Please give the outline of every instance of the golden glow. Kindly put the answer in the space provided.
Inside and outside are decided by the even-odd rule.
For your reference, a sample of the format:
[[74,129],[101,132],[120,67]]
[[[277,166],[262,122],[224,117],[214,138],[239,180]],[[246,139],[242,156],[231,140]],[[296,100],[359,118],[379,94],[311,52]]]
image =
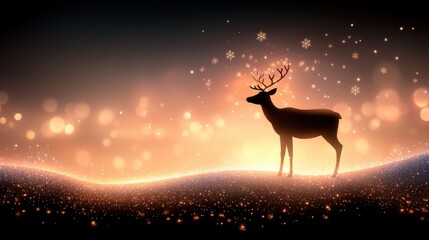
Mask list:
[[14,115],[14,119],[17,121],[20,121],[22,118],[22,114],[21,113],[17,113]]
[[352,111],[349,105],[345,103],[337,103],[333,108],[333,110],[339,113],[342,117],[343,118],[350,118],[352,115]]
[[141,156],[143,160],[147,160],[146,161],[151,159],[152,157],[152,155],[150,151],[146,150],[142,152]]
[[108,138],[104,138],[102,141],[102,145],[106,147],[109,147],[111,144],[112,143],[110,139]]
[[224,119],[220,118],[219,117],[216,121],[215,125],[217,126],[215,127],[222,128],[225,126],[225,122]]
[[32,140],[35,139],[36,135],[36,134],[33,130],[29,130],[27,131],[26,131],[25,135],[28,140]]
[[142,168],[143,166],[143,161],[140,159],[135,159],[133,162],[133,166],[134,170],[138,170]]
[[339,126],[339,131],[342,133],[349,133],[352,129],[352,124],[351,120],[350,120],[346,118],[341,120],[341,124]]
[[381,121],[379,119],[375,118],[371,119],[369,126],[371,130],[375,130],[379,128],[381,124]]
[[[19,124],[13,120],[17,111],[4,105],[0,117],[0,124],[15,123],[10,129],[0,125],[1,129],[17,136],[12,144],[17,144],[17,149],[36,148],[35,144],[40,144],[40,160],[36,160],[37,164],[44,167],[51,167],[54,160],[66,172],[103,182],[126,182],[141,179],[145,180],[207,172],[229,170],[259,170],[272,171],[275,176],[280,164],[280,143],[279,138],[266,118],[260,106],[247,103],[245,98],[256,94],[248,88],[250,75],[249,70],[241,71],[241,77],[237,79],[235,70],[225,84],[217,85],[225,90],[214,94],[215,84],[211,90],[212,100],[203,92],[198,92],[193,96],[182,95],[181,91],[171,90],[171,95],[194,99],[196,102],[186,102],[152,93],[146,89],[141,89],[145,96],[140,92],[132,92],[129,98],[121,96],[111,104],[109,98],[98,103],[89,98],[73,102],[74,99],[59,101],[52,99],[45,99],[42,109],[35,109],[43,115],[36,115],[20,107],[19,111],[24,117]],[[331,93],[315,92],[320,87],[323,92],[322,84],[317,84],[311,95],[302,86],[312,86],[307,84],[296,84],[302,78],[291,78],[288,84],[279,85],[277,94],[272,96],[273,103],[278,107],[288,106],[305,109],[322,107],[338,111],[342,116],[337,137],[344,146],[339,173],[392,161],[405,154],[415,154],[419,149],[408,151],[406,142],[399,144],[395,152],[391,151],[394,140],[391,139],[392,129],[404,135],[413,133],[417,138],[421,131],[420,127],[405,125],[405,113],[420,120],[429,121],[428,106],[416,110],[415,104],[423,105],[424,97],[413,97],[413,90],[406,96],[393,87],[379,86],[378,90],[371,95],[362,87],[362,95],[354,96],[346,92],[351,97],[338,99]],[[294,139],[294,173],[298,175],[331,175],[335,165],[335,150],[321,137],[313,139]],[[287,175],[289,157],[286,151],[284,175]],[[395,71],[389,67],[389,74]],[[37,141],[28,141],[37,137]],[[297,67],[295,71],[304,70]],[[404,104],[412,104],[409,108]],[[178,77],[172,73],[172,78]]]
[[429,94],[428,89],[424,88],[420,88],[416,90],[415,90],[413,94],[413,98],[414,102],[417,106],[421,108],[426,107],[429,103]]
[[142,117],[146,117],[148,113],[149,104],[150,102],[148,97],[141,97],[139,100],[138,104],[136,108],[136,112],[137,116]]
[[131,179],[119,181],[111,180],[101,180],[85,177],[80,176],[82,175],[75,174],[61,170],[44,166],[34,166],[23,164],[12,164],[2,162],[4,163],[0,163],[0,166],[5,166],[10,167],[27,169],[41,171],[45,171],[49,173],[53,173],[65,177],[70,178],[76,181],[100,185],[120,185],[129,184],[144,183],[148,183],[183,177],[186,176],[195,175],[197,174],[181,175],[174,175],[166,177],[157,177],[147,178]]
[[46,137],[50,137],[54,135],[54,133],[50,130],[49,123],[50,121],[48,120],[46,121],[45,121],[42,125],[40,129],[43,136]]
[[362,138],[360,138],[356,141],[355,145],[357,150],[361,152],[365,152],[364,153],[368,151],[369,147],[369,145],[366,139]]
[[111,124],[113,122],[114,118],[114,112],[109,109],[105,109],[101,111],[98,116],[98,121],[99,119],[100,124],[105,126]]
[[42,105],[44,110],[49,113],[55,112],[57,110],[58,106],[58,104],[56,100],[52,98],[48,98],[44,100]]
[[401,104],[398,93],[397,92],[391,89],[386,89],[382,91],[377,95],[376,104],[376,111],[377,117],[381,120],[386,120],[394,122],[399,120],[401,113],[399,106]]
[[70,124],[66,124],[64,128],[64,132],[68,135],[70,135],[74,132],[75,128],[74,125]]
[[57,117],[53,117],[49,122],[49,128],[52,133],[61,133],[64,129],[65,125],[65,121],[60,117],[56,116]]
[[185,112],[183,116],[184,116],[185,119],[190,119],[192,115],[191,114],[190,112]]
[[185,131],[182,131],[182,136],[184,137],[188,137],[190,135],[188,131],[187,130],[183,130]]
[[429,107],[424,107],[426,108],[422,108],[420,112],[420,118],[424,121],[429,121]]
[[85,149],[81,149],[77,151],[75,155],[75,159],[78,166],[83,167],[88,167],[91,162],[91,157],[90,153],[86,150]]
[[374,104],[373,104],[369,102],[366,102],[362,105],[361,110],[362,114],[367,117],[372,117],[375,113],[375,108]]
[[200,132],[202,127],[201,127],[200,123],[199,123],[195,121],[193,122],[191,122],[189,126],[190,133],[191,132],[195,134],[199,133]]
[[260,112],[255,112],[253,115],[255,119],[261,119],[261,115],[262,116]]
[[115,157],[113,160],[113,165],[116,169],[120,170],[124,168],[126,164],[125,165],[125,160],[121,157]]
[[[271,171],[275,177],[278,170],[277,168],[263,167],[231,168],[223,170],[207,171],[194,171],[190,173],[182,174],[174,173],[163,176],[149,177],[141,177],[122,179],[116,179],[97,177],[91,177],[85,176],[60,169],[56,166],[48,167],[50,166],[32,165],[27,163],[15,161],[15,163],[11,163],[11,161],[4,161],[0,162],[0,167],[7,167],[20,168],[30,170],[43,171],[60,175],[61,176],[66,177],[79,182],[101,185],[118,185],[152,183],[167,180],[177,179],[182,177],[193,176],[201,174],[212,173],[225,171],[246,170],[258,172],[261,171]],[[80,153],[76,152],[76,162],[79,166],[77,159],[83,160],[83,165],[89,167],[91,164],[91,157],[86,150],[82,149]],[[368,167],[355,167],[341,172],[348,173],[382,166],[390,163],[375,163]],[[331,176],[331,172],[316,172],[299,174],[298,175],[310,175]],[[122,164],[123,159],[119,157],[113,159],[118,161],[120,167],[124,167]],[[286,172],[287,168],[283,171]],[[284,213],[287,210],[283,210]]]
[[82,102],[75,105],[73,111],[75,117],[79,119],[84,119],[88,117],[90,113],[90,108],[88,104],[83,102]]

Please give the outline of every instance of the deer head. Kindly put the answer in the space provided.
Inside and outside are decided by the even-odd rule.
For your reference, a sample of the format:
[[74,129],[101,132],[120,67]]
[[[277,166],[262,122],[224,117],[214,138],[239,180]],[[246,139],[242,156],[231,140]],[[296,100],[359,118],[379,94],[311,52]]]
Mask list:
[[274,95],[276,93],[277,89],[278,88],[275,88],[267,92],[263,91],[262,91],[255,95],[247,98],[246,99],[247,102],[255,104],[264,104],[264,103],[269,101],[270,97],[270,95]]
[[247,101],[248,102],[256,104],[262,104],[270,99],[270,95],[271,95],[275,94],[277,89],[275,88],[267,92],[266,90],[270,87],[271,87],[277,83],[285,77],[289,71],[290,65],[288,65],[281,68],[277,68],[277,72],[278,71],[280,75],[278,79],[274,81],[275,75],[276,74],[269,74],[268,76],[270,81],[271,82],[266,84],[265,81],[265,75],[264,73],[253,75],[253,79],[257,82],[257,85],[253,84],[254,85],[250,86],[251,89],[259,91],[259,93],[246,99]]

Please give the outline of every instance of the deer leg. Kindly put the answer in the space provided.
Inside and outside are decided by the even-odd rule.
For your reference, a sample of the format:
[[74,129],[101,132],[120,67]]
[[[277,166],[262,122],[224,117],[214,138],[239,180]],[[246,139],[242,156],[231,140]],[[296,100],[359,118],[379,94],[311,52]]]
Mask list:
[[337,175],[339,166],[340,160],[341,155],[343,146],[342,144],[338,142],[338,144],[335,148],[336,152],[336,164],[335,169],[333,175],[333,177],[337,177],[335,176]]
[[285,137],[280,137],[280,141],[281,147],[280,146],[281,153],[281,157],[280,168],[278,174],[278,176],[282,176],[282,173],[284,160],[286,148],[286,142],[284,138]]
[[336,164],[334,172],[332,177],[336,177],[338,171],[340,160],[341,155],[343,146],[339,141],[336,135],[328,136],[323,135],[323,138],[335,149],[336,153]]
[[293,144],[292,137],[288,137],[284,140],[286,140],[286,144],[287,148],[290,161],[290,167],[288,177],[292,177],[293,175]]

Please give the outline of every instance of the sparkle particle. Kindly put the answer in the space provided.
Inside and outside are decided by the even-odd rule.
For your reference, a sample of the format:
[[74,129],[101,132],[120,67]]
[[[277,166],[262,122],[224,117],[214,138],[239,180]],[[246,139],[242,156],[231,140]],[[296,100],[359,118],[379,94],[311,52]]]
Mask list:
[[352,57],[355,61],[356,60],[359,58],[359,53],[355,52],[353,54],[352,52]]
[[219,63],[219,59],[214,57],[215,58],[212,58],[211,62],[213,65],[217,65]]
[[387,68],[383,67],[380,69],[380,73],[384,75],[387,74]]

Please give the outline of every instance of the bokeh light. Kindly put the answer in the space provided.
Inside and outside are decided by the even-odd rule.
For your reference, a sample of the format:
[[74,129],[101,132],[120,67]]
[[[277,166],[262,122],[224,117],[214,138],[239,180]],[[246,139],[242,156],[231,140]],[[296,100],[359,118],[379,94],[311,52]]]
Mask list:
[[49,128],[52,133],[59,133],[63,132],[65,126],[65,122],[64,119],[58,116],[54,117],[49,121]]
[[35,139],[36,135],[36,133],[32,130],[27,130],[25,134],[25,135],[28,140],[32,140]]
[[44,100],[42,105],[44,110],[49,113],[55,112],[56,111],[58,107],[58,103],[55,99],[51,98],[48,98]]
[[184,116],[185,119],[190,119],[192,115],[191,114],[190,112],[185,112],[183,116]]
[[15,113],[14,118],[17,122],[18,121],[22,120],[22,114],[20,113]]
[[419,107],[421,108],[426,107],[429,103],[429,96],[428,89],[424,88],[418,88],[418,89],[414,91],[413,96],[414,103]]
[[64,132],[68,135],[74,134],[73,133],[75,129],[74,125],[69,123],[67,124],[66,124],[64,128]]
[[111,124],[113,122],[114,118],[114,114],[112,110],[108,109],[105,109],[101,111],[98,116],[98,121],[99,119],[100,124],[105,126]]
[[429,121],[429,107],[424,107],[426,108],[422,108],[420,112],[420,116],[421,120],[425,121]]

